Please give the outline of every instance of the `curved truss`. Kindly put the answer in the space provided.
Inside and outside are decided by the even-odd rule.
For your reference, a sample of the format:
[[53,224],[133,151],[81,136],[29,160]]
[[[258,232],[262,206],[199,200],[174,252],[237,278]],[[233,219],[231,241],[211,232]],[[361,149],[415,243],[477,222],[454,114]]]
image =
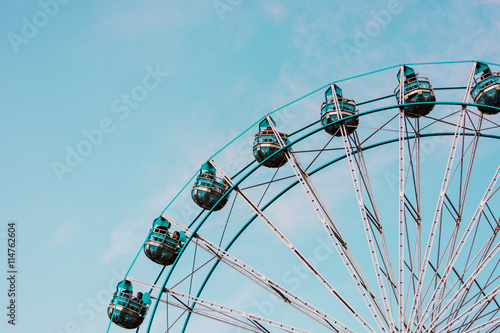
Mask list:
[[[476,105],[467,101],[471,84],[470,78],[462,102],[425,102],[419,103],[459,107],[455,122],[449,121],[450,114],[435,119],[431,114],[420,119],[407,119],[399,112],[389,116],[383,125],[372,129],[362,137],[356,132],[349,135],[344,125],[340,126],[339,148],[328,148],[329,143],[317,151],[317,155],[309,165],[301,161],[302,152],[294,147],[325,128],[318,126],[282,148],[286,151],[291,148],[287,156],[293,175],[280,180],[297,178],[262,206],[253,202],[242,184],[256,172],[262,164],[251,163],[231,178],[213,162],[212,163],[231,185],[230,191],[244,202],[253,214],[239,229],[225,247],[213,243],[200,234],[204,224],[212,214],[209,210],[199,222],[200,215],[187,227],[169,218],[177,228],[185,231],[188,237],[186,244],[161,285],[145,283],[135,279],[130,280],[158,291],[146,332],[150,331],[155,313],[160,302],[184,309],[184,332],[192,314],[204,316],[250,331],[267,332],[266,326],[277,328],[290,332],[308,332],[298,328],[240,310],[204,300],[200,296],[219,263],[223,263],[293,308],[321,325],[323,329],[336,332],[354,332],[359,330],[373,332],[493,332],[499,323],[498,315],[500,308],[496,298],[500,290],[500,274],[498,270],[500,243],[497,238],[500,222],[492,204],[499,190],[500,165],[492,176],[478,203],[467,204],[473,196],[470,189],[480,140],[500,139],[500,125],[472,109]],[[352,329],[353,321],[340,320],[323,309],[312,304],[228,252],[244,230],[256,219],[262,219],[286,246],[337,300],[358,324]],[[305,193],[304,197],[312,206],[353,282],[366,308],[351,302],[352,296],[335,287],[263,212],[297,184],[301,185]],[[351,178],[371,263],[359,260],[357,251],[352,252],[344,232],[334,221],[327,205],[313,183],[311,176],[345,159]],[[399,211],[398,254],[396,259],[387,238],[388,223],[380,213],[370,178],[374,173],[364,152],[397,142],[399,146],[399,164],[398,187]],[[430,229],[425,224],[422,194],[422,139],[439,136],[451,137],[451,147]],[[197,270],[213,262],[196,293],[184,293],[166,286],[189,244],[203,249],[211,258],[191,271],[184,279],[192,279]],[[329,149],[345,153],[309,171],[318,157]],[[399,106],[392,105],[369,110],[356,115],[362,123],[364,117],[377,114],[386,114]],[[443,124],[454,131],[444,132],[430,131],[434,124]],[[371,139],[384,131],[394,136],[380,141]],[[177,303],[161,297],[163,293],[177,298]],[[276,181],[273,176],[271,181],[246,187],[270,185]],[[308,125],[293,134],[297,134],[315,125]],[[340,125],[342,120],[338,104],[336,105]]]

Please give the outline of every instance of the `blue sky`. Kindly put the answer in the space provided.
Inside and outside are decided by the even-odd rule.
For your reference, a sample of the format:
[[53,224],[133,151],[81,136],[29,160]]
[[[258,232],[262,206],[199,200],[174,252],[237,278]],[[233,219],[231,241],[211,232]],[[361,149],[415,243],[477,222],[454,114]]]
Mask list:
[[[104,331],[107,323],[102,299],[129,267],[153,220],[208,157],[265,114],[332,81],[401,63],[479,59],[498,63],[500,2],[496,1],[296,1],[271,0],[267,1],[151,1],[140,3],[133,1],[5,1],[0,2],[1,119],[2,142],[0,235],[6,231],[8,221],[16,221],[18,226],[18,321],[16,326],[7,325],[5,318],[0,323],[3,332],[24,332],[33,328],[50,333]],[[304,109],[293,109],[291,125],[300,123]],[[1,303],[6,304],[6,281],[1,281]],[[86,153],[79,158],[67,156],[79,149]],[[394,75],[393,81],[383,83],[393,87],[397,83]]]

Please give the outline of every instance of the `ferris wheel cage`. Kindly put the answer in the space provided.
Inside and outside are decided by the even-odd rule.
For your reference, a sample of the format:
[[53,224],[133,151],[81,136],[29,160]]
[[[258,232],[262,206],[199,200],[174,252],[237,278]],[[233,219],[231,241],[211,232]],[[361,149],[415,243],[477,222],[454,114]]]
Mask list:
[[[221,198],[219,202],[230,195],[240,184],[270,159],[305,139],[333,124],[339,123],[355,117],[363,117],[371,114],[398,109],[403,105],[397,104],[373,109],[342,118],[332,123],[322,126],[319,119],[289,134],[290,139],[319,123],[320,126],[301,136],[285,145],[260,163],[254,160],[246,165],[231,178],[239,177]],[[200,217],[205,213],[205,215],[192,230],[192,234],[186,241],[169,270],[163,282],[155,303],[151,311],[146,333],[150,332],[154,317],[163,292],[173,272],[187,247],[208,218],[215,209],[203,210],[187,227],[191,229]],[[485,106],[476,103],[445,101],[432,101],[430,102],[416,102],[411,105],[442,105],[459,106],[463,108]],[[228,243],[224,250],[228,251],[246,229],[259,215],[253,214]],[[296,180],[260,207],[260,211],[264,211],[283,195],[300,183]],[[210,157],[211,160],[224,150],[239,138],[260,123],[267,116],[263,116]],[[220,262],[220,258],[216,258],[214,262],[196,294],[196,298],[200,296],[213,273]],[[333,164],[347,158],[347,153],[329,161],[311,171],[307,172],[309,176],[313,175]],[[275,113],[301,100],[330,86],[329,83],[269,113],[268,115]],[[474,59],[466,61],[410,63],[403,65],[413,65],[417,66],[468,63],[475,63]],[[399,64],[378,70],[335,81],[335,83],[343,82],[402,66]],[[160,215],[165,213],[172,204],[194,179],[201,169],[200,167],[165,208]],[[395,138],[386,140],[362,147],[364,151],[389,144],[398,142],[399,138]],[[454,136],[455,132],[436,132],[420,134],[419,138],[424,138],[440,136]],[[500,139],[500,136],[482,133],[464,132],[462,136],[476,136],[493,139]],[[394,97],[393,93],[386,96],[358,103],[358,106],[367,104]],[[124,277],[127,277],[141,252],[149,235],[149,233]],[[460,87],[438,87],[433,90],[464,90],[468,87],[462,86]],[[182,332],[186,330],[192,312],[188,312],[184,324]],[[488,106],[489,109],[500,111],[500,107]],[[500,65],[495,63],[480,61],[483,63],[496,66]],[[412,136],[404,136],[405,141],[416,137]],[[357,150],[353,150],[352,154],[358,154]],[[162,269],[158,278],[163,274]],[[193,303],[192,308],[197,304]]]

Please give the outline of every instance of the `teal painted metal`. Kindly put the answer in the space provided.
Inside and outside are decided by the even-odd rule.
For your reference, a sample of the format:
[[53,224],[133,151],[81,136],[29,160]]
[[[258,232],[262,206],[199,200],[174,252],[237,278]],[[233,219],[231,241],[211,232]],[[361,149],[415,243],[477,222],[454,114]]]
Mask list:
[[[407,117],[416,118],[429,114],[434,107],[434,104],[420,105],[422,104],[414,104],[417,102],[432,102],[436,100],[435,94],[429,80],[424,77],[418,77],[412,68],[407,66],[403,66],[404,70],[403,79],[403,97],[404,105],[399,108]],[[399,83],[393,92],[397,100],[398,104],[400,104],[401,87]],[[397,74],[398,82],[401,78],[401,68]]]
[[[395,65],[387,67],[381,69],[357,75],[335,81],[338,83],[382,72],[391,69],[396,68],[401,66],[399,65]],[[211,156],[212,159],[231,144],[251,129],[266,117],[263,116],[251,125],[239,135],[233,139]],[[464,61],[456,61],[434,62],[412,63],[408,63],[407,65],[423,66],[426,65],[453,64],[466,63],[471,63],[475,60],[466,60]],[[319,91],[324,89],[331,84],[327,84],[301,97],[274,110],[269,113],[270,115],[303,99]],[[195,178],[199,171],[199,169],[168,204],[162,212],[163,214],[178,197],[182,192],[191,182]],[[482,61],[483,63],[491,65],[500,66],[500,64],[489,62]],[[294,134],[290,134],[291,137]],[[299,132],[300,130],[295,132]]]
[[[403,76],[406,77],[411,75],[415,76],[415,73],[413,69],[412,68],[405,65],[403,65],[404,70],[403,72]],[[399,80],[401,77],[401,69],[400,69],[397,74],[397,79]]]
[[[348,99],[343,97],[342,90],[335,84],[333,84],[335,92],[334,95],[331,85],[325,92],[325,102],[322,102],[320,116],[321,114],[321,125],[326,126],[325,131],[329,134],[335,136],[342,136],[340,129],[342,124],[345,125],[347,134],[350,134],[355,131],[359,123],[358,117],[349,117],[357,114],[355,100]],[[338,122],[339,118],[335,104],[336,100],[339,106],[342,119],[349,118]]]
[[[271,115],[278,111],[283,109],[305,98],[321,90],[322,90],[328,86],[330,85],[328,84],[325,85],[301,97],[291,102],[286,104],[283,106],[276,109],[269,113],[269,115]],[[256,123],[255,124],[251,126],[253,127]]]
[[488,65],[481,62],[477,62],[475,70],[474,75],[476,75],[485,71],[489,70],[489,66]]
[[136,261],[138,257],[142,251],[143,247],[144,247],[146,242],[149,238],[151,233],[151,231],[150,232],[147,236],[142,245],[140,249],[136,255],[131,265],[127,271],[125,275],[125,277],[127,277]]
[[[163,284],[161,289],[164,289],[172,273],[181,257],[184,252],[184,250],[190,242],[193,236],[186,241],[185,245],[181,250],[178,256],[172,265]],[[325,126],[321,126],[306,134],[282,148],[282,149],[286,149],[291,146],[324,129]],[[262,164],[262,162],[258,164],[247,173],[230,188],[225,195],[227,195],[244,180],[259,168]],[[388,110],[398,108],[400,105],[392,105],[371,110],[360,113],[356,116],[365,116],[369,114]],[[459,105],[478,106],[473,103],[441,102],[420,102],[414,104],[431,104],[429,103],[445,105]],[[151,316],[146,333],[149,333],[153,318],[157,308],[158,303],[163,291],[160,291],[160,294],[153,308]],[[193,235],[198,231],[212,212],[210,209],[205,216],[196,227],[193,231]],[[488,137],[494,137],[500,139],[500,137],[490,136],[482,134],[481,136]],[[246,168],[251,166],[255,162],[251,162]],[[373,145],[373,147],[381,145],[382,143]],[[428,135],[422,135],[423,138]],[[277,154],[281,151],[278,151],[274,154]],[[319,167],[317,171],[321,170]]]
[[[152,230],[153,229],[151,229],[143,243],[141,247],[134,258],[134,259],[130,266],[125,275],[125,279],[127,277],[133,267],[144,247],[151,234]],[[199,169],[175,196],[162,212],[161,214],[163,214],[171,205],[176,199],[184,190],[187,186],[194,178],[199,171]],[[203,212],[202,210],[200,213],[189,226],[190,229],[192,226],[201,215]],[[109,333],[109,330],[111,326],[112,320],[110,319],[106,332]],[[166,266],[164,267],[163,267],[157,279],[158,280]],[[113,314],[111,315],[114,315],[114,311],[113,309]]]
[[[211,156],[211,158],[215,157],[222,151],[265,118],[262,117]],[[361,77],[366,76],[384,71],[401,66],[399,65],[394,65],[381,69],[358,75],[336,81],[337,83],[350,80]],[[269,113],[272,114],[305,98],[329,86],[329,83]],[[470,60],[471,61],[458,61],[438,62],[416,63],[409,63],[406,65],[427,65],[444,64],[467,63],[471,63],[474,61]],[[164,213],[198,174],[199,169],[169,203],[161,213]],[[481,106],[471,103],[460,103],[460,104],[452,102],[433,102],[433,104],[454,105]],[[174,262],[165,281],[164,286],[167,282],[171,273],[182,254],[184,250],[181,250],[178,257]],[[365,112],[362,114],[368,114],[393,108],[396,106],[390,106]],[[134,259],[126,275],[128,275],[142,249],[142,246]],[[255,162],[253,161],[237,174],[243,173],[243,171],[252,166]],[[196,230],[199,228],[211,212],[211,209],[203,220],[196,228]],[[149,332],[154,315],[152,315],[149,323],[147,332]],[[188,226],[191,228],[199,217],[202,213]],[[500,66],[499,64],[482,61],[486,64]],[[315,133],[323,129],[323,127],[320,127],[309,134]],[[300,132],[306,128],[303,128],[291,134],[292,135]],[[155,304],[154,310],[155,310],[159,301],[160,296]],[[500,111],[500,107],[490,107],[499,111]],[[186,245],[189,244],[191,237],[186,241]],[[315,123],[305,126],[309,128],[315,124]],[[418,104],[429,104],[431,103],[422,102]],[[301,141],[304,137],[303,137],[293,143]],[[229,189],[227,193],[228,193],[233,189]],[[255,168],[250,171],[253,172]]]
[[[235,235],[230,241],[224,250],[228,251],[236,241],[247,228],[258,216],[254,214]],[[291,184],[262,206],[261,210],[264,211],[283,195],[300,183],[298,180]],[[218,258],[211,268],[196,295],[196,297],[200,297],[201,294],[213,273],[221,261]],[[343,155],[332,160],[313,170],[308,174],[311,176],[333,164],[346,158],[348,155]],[[374,148],[388,144],[398,142],[399,138],[384,141],[364,147],[363,146],[363,151],[367,151]],[[441,132],[439,133],[422,134],[420,138],[439,136],[451,136],[455,134],[451,132]],[[191,316],[191,313],[188,313],[182,331],[184,333]],[[500,136],[489,135],[485,134],[480,134],[481,137],[491,138],[500,140]],[[416,137],[414,136],[407,136],[404,140],[413,139]],[[466,136],[473,136],[473,133],[465,133]],[[357,153],[357,151],[353,151],[353,155]],[[196,304],[192,304],[193,307]]]
[[200,170],[199,168],[188,181],[182,188],[174,197],[165,208],[160,215],[164,213],[178,197],[184,190],[192,181],[198,174]]
[[[214,211],[212,207],[205,216],[195,228],[193,231],[191,236],[186,240],[185,245],[181,249],[178,255],[168,273],[163,283],[156,301],[153,307],[147,329],[145,333],[150,333],[151,326],[159,303],[164,290],[172,274],[172,273],[183,254],[185,250],[193,238],[209,216]],[[264,161],[255,166],[255,167],[246,174],[231,187],[228,190],[219,200],[224,200],[226,196],[243,181],[252,174],[256,170],[263,165]],[[270,158],[291,146],[292,143],[290,143],[284,147],[280,150],[276,152],[268,158]],[[246,167],[248,167],[254,163],[252,162]],[[313,132],[321,130],[321,128]]]
[[147,305],[150,305],[151,304],[151,300],[150,295],[149,293],[144,293],[142,297],[143,302]]
[[[335,81],[338,83],[374,74],[395,68],[400,67],[400,65],[393,65],[385,68],[361,74],[342,79]],[[218,155],[222,151],[239,138],[251,129],[266,117],[262,117],[251,125],[239,135],[233,139],[211,156],[212,159]],[[471,63],[475,60],[466,60],[464,61],[456,61],[434,62],[412,63],[407,63],[407,65],[418,66],[431,65],[448,64]],[[324,89],[331,84],[327,84],[289,103],[270,112],[269,114],[272,114],[293,104],[319,91]],[[163,214],[178,197],[182,192],[191,182],[198,173],[199,169],[190,179],[170,202],[162,212]],[[500,64],[489,62],[482,61],[483,63],[491,65],[500,66]]]
[[483,63],[478,62],[475,72],[474,81],[470,94],[476,104],[480,104],[482,106],[478,106],[479,111],[485,114],[497,114],[499,110],[491,109],[490,106],[500,107],[500,72],[491,72],[489,66]]
[[[209,210],[205,216],[200,222],[194,229],[192,234],[186,241],[184,245],[181,249],[179,253],[167,275],[163,283],[156,301],[153,306],[151,315],[146,332],[149,333],[151,328],[152,322],[162,295],[167,283],[171,276],[173,271],[185,250],[193,238],[206,220],[214,210],[213,208]],[[226,196],[229,196],[229,193],[239,184],[237,183],[226,192],[218,201],[224,200]],[[216,205],[219,203],[217,201]]]
[[150,302],[149,293],[146,298],[149,302],[147,304],[142,298],[142,293],[138,293],[137,297],[133,297],[133,292],[131,282],[124,280],[119,283],[107,310],[108,316],[114,323],[123,328],[132,329],[139,327],[143,321],[147,313],[149,307]]
[[437,90],[464,90],[468,87],[464,86],[459,86],[455,87],[436,87],[432,88],[436,91]]
[[[227,202],[229,197],[224,195],[227,191],[230,185],[224,180],[216,177],[216,170],[210,163],[206,162],[202,167],[195,181],[191,194],[193,201],[199,206],[207,210],[213,209],[217,211],[223,208]],[[219,199],[223,198],[223,200]]]
[[[212,159],[216,156],[222,151],[235,141],[257,125],[258,124],[264,119],[265,119],[265,115],[251,125],[241,133],[211,156],[210,159]],[[307,94],[300,97],[295,100],[280,107],[270,112],[269,115],[271,115],[297,102],[323,89],[327,87],[330,84],[327,84]]]
[[[291,146],[324,129],[324,125],[304,135],[291,143],[281,149],[286,149]],[[417,104],[427,105],[428,104],[453,105],[459,105],[478,106],[473,103],[441,102],[418,102]],[[388,110],[398,108],[398,105],[393,105],[363,112],[358,114],[358,116],[365,116],[369,114]],[[262,211],[264,211],[268,206],[293,187],[300,182],[296,181],[281,192],[264,206],[263,206]],[[230,242],[226,248],[228,250],[240,235],[257,216],[255,214],[242,228]],[[220,260],[217,260],[202,284],[199,291],[195,297],[199,297],[202,291]],[[390,143],[397,142],[399,138],[385,141],[365,147],[362,149],[367,150]],[[312,175],[319,171],[336,162],[345,158],[345,155],[334,160],[319,167],[309,174]],[[438,133],[436,134],[422,134],[421,137],[425,137],[449,135],[454,135],[454,133]],[[260,167],[261,163],[247,173],[238,183],[238,184]],[[192,313],[188,313],[182,332],[184,332]],[[500,136],[496,136],[483,134],[479,136],[490,138],[500,139]],[[473,134],[468,133],[464,134],[472,136]],[[404,139],[413,138],[413,135]],[[192,304],[193,308],[196,304]],[[206,215],[205,219],[209,217]],[[307,125],[309,128],[311,125]]]
[[[394,97],[394,94],[390,94],[392,95],[389,95],[363,102],[359,103],[357,103],[357,106],[363,105],[382,100]],[[300,129],[295,131],[288,135],[291,137],[313,126],[319,122],[317,121],[314,122],[309,124]],[[434,90],[464,90],[467,88],[465,87],[442,87],[438,88],[434,88]]]
[[[282,148],[280,142],[274,133],[266,117],[259,125],[258,133],[255,136],[253,150],[253,155],[257,162],[263,162],[264,167],[277,168],[283,166],[287,161],[286,152],[282,151],[278,154],[273,154]],[[280,132],[279,135],[284,144],[288,144],[289,140],[288,135]],[[275,121],[270,117],[269,117],[274,126],[276,126]]]
[[462,61],[452,61],[434,62],[415,63],[408,63],[405,65],[411,65],[411,66],[415,65],[419,66],[430,65],[434,65],[453,64],[468,63],[472,63],[476,60],[466,60]]
[[206,163],[202,165],[201,170],[204,171],[215,173],[216,171],[216,170],[210,163],[206,162]]
[[495,66],[500,66],[500,64],[489,62],[481,61],[482,63]]
[[[394,65],[381,69],[377,70],[362,74],[358,75],[357,75],[343,79],[337,80],[334,82],[338,83],[342,82],[347,81],[358,78],[371,75],[377,73],[385,71],[391,69],[399,67],[401,65]],[[327,86],[324,86],[322,89]]]
[[[192,236],[188,238],[184,246],[179,253],[176,259],[172,265],[163,283],[157,300],[154,305],[148,325],[146,333],[150,333],[152,322],[160,299],[164,289],[172,273],[187,247],[196,233],[213,211],[210,209],[205,216],[196,227],[193,231]],[[239,180],[224,194],[227,195],[244,180],[259,168],[262,165],[262,161],[254,167]],[[321,126],[306,134],[282,148],[283,149],[287,149],[287,148],[324,129],[325,126]],[[398,108],[398,105],[392,105],[371,110],[360,113],[356,116],[364,116],[369,114],[388,110]],[[420,102],[414,104],[431,104],[429,103],[445,105],[463,105],[478,106],[473,103],[441,102]],[[277,151],[275,154],[279,153],[281,151]],[[187,317],[191,317],[189,313]]]
[[144,252],[147,257],[154,262],[163,266],[170,265],[173,263],[185,241],[185,236],[183,231],[176,231],[170,234],[168,230],[171,224],[169,221],[162,216],[161,216],[154,220],[148,239],[145,244],[144,248]]
[[131,295],[133,291],[133,288],[131,282],[126,280],[124,280],[120,282],[119,283],[117,286],[117,290],[119,289],[124,292],[129,292]]
[[273,118],[269,116],[269,118],[271,121],[271,123],[269,123],[268,118],[264,118],[259,125],[259,128],[263,128],[262,127],[266,128],[270,128],[272,122],[272,125],[277,126],[277,125]]
[[[436,105],[447,105],[468,106],[472,106],[476,107],[481,105],[473,103],[463,103],[444,101],[435,101],[433,102],[417,102],[411,104],[420,105],[427,105],[431,104]],[[390,106],[382,107],[358,113],[354,116],[350,116],[343,119],[347,120],[351,118],[358,117],[366,116],[366,115],[374,113],[388,110],[398,108],[400,105],[392,105]],[[309,136],[320,131],[324,129],[325,125],[315,129],[292,142],[287,146],[295,144],[303,140]],[[490,107],[495,109],[500,111],[500,107]]]

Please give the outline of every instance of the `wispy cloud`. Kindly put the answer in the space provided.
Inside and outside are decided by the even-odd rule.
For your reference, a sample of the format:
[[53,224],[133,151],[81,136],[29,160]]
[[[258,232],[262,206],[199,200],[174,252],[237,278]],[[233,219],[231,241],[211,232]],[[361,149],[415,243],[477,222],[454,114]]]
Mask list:
[[482,0],[477,2],[475,3],[477,4],[500,4],[500,0]]
[[201,16],[208,12],[212,13],[213,9],[210,2],[203,2],[197,3],[195,7],[182,2],[158,1],[149,1],[151,2],[138,4],[132,3],[125,6],[116,6],[114,2],[102,2],[100,12],[104,15],[101,15],[94,27],[94,31],[102,31],[117,32],[120,38],[129,39],[142,38],[146,33],[163,29],[184,26],[189,26],[200,20]]
[[110,244],[109,248],[105,251],[104,255],[101,259],[101,263],[107,264],[112,262],[116,260],[119,256],[125,255],[134,251],[137,249],[137,233],[135,233],[133,229],[122,225],[110,235]]
[[57,228],[54,233],[54,235],[50,243],[52,247],[62,246],[68,243],[72,237],[78,229],[78,227],[77,223],[68,221],[63,221]]
[[288,15],[289,14],[289,10],[285,7],[281,1],[277,0],[275,1],[267,1],[262,3],[262,6],[264,10],[264,12],[276,20],[281,20],[285,19]]

